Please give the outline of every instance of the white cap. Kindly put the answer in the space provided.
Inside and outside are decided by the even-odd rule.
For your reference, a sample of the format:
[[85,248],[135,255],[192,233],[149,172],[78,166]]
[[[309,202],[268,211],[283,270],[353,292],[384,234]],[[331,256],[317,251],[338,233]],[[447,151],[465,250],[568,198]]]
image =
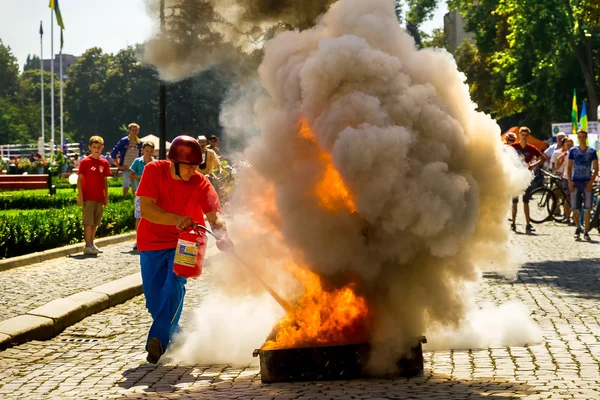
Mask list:
[[567,136],[566,133],[561,131],[562,132],[558,132],[556,136],[558,137],[562,136],[566,136],[565,137]]
[[201,135],[197,137],[198,142],[199,141],[203,140],[207,141],[207,140],[206,136],[202,135]]

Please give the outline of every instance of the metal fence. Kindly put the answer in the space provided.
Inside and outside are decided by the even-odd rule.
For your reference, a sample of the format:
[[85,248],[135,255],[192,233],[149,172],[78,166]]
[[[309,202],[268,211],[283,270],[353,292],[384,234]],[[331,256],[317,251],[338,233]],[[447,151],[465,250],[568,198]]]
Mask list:
[[[44,156],[51,154],[51,143],[44,143],[43,152],[40,152],[41,146],[34,144],[14,144],[0,145],[0,156],[4,159],[11,159],[15,157],[19,158],[24,157],[29,157],[33,151],[33,153],[39,153]],[[67,143],[62,146],[63,153],[68,157],[76,154],[81,155],[84,148],[82,143]],[[59,146],[55,146],[58,151]]]

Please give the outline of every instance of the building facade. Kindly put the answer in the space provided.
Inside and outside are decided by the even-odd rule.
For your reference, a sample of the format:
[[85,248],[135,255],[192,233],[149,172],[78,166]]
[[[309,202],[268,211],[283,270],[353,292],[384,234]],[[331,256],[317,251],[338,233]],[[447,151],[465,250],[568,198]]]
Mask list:
[[454,54],[456,50],[464,40],[474,41],[472,33],[466,32],[465,21],[461,14],[457,11],[451,11],[444,15],[444,30],[447,40],[447,49],[450,53]]
[[[68,70],[77,60],[79,58],[69,54],[62,54],[63,78],[62,76],[63,81],[66,81],[68,76]],[[60,55],[56,55],[53,60],[47,59],[43,59],[43,67],[44,71],[51,72],[51,66],[54,62],[54,73],[59,76],[60,70]]]

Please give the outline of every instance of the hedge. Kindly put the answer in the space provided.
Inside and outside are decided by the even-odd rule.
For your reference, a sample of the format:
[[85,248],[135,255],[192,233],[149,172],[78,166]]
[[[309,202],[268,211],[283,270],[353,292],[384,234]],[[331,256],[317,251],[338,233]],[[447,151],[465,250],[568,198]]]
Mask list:
[[[0,258],[7,258],[58,247],[83,241],[83,231],[81,207],[77,206],[71,206],[62,209],[42,210],[36,212],[0,217]],[[105,208],[101,224],[98,228],[96,237],[101,237],[114,235],[127,232],[135,229],[134,204],[130,199],[110,204]]]
[[[76,205],[77,201],[77,192],[67,193],[58,193],[54,196],[40,195],[37,196],[29,194],[25,191],[12,196],[0,196],[0,210],[9,210],[7,209],[24,210],[59,208],[63,208]],[[116,203],[124,200],[125,199],[132,199],[133,195],[131,193],[126,196],[118,194],[109,193],[109,203]]]

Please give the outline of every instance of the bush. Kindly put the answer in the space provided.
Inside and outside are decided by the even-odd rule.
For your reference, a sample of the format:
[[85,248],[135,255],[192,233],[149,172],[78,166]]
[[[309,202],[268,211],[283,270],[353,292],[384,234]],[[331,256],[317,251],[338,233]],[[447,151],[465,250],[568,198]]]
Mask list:
[[[37,196],[29,194],[25,191],[13,196],[0,196],[0,210],[17,209],[22,210],[39,209],[62,208],[76,205],[77,201],[77,192],[62,193],[58,193],[54,196],[40,195]],[[109,204],[121,202],[126,199],[131,199],[134,197],[131,193],[126,196],[118,194],[109,193]]]
[[[61,209],[45,210],[37,212],[0,217],[0,258],[6,258],[80,242],[83,240],[83,231],[81,207],[77,206],[71,206]],[[134,204],[130,199],[110,204],[104,209],[102,223],[98,228],[96,236],[101,237],[123,233],[135,229]]]

